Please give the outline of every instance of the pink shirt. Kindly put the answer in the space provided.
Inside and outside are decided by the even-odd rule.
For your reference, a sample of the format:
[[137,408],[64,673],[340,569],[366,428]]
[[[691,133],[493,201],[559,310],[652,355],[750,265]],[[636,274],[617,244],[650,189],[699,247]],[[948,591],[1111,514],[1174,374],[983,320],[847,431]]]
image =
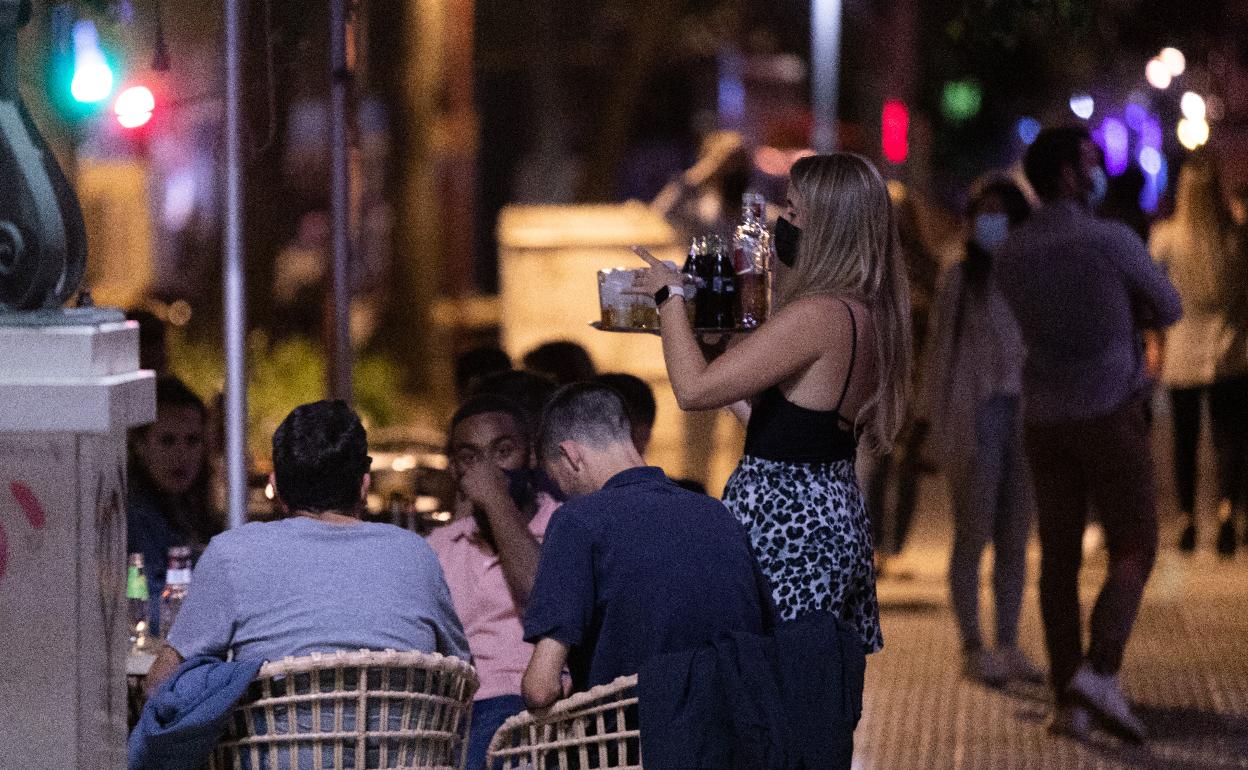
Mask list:
[[[440,561],[456,612],[464,628],[480,680],[480,687],[475,697],[479,700],[504,695],[520,695],[522,678],[534,647],[523,641],[522,611],[516,605],[504,576],[499,557],[481,538],[473,516],[466,516],[431,533],[426,539]],[[529,524],[529,531],[541,542],[548,522],[560,503],[544,493],[538,493],[538,510]]]

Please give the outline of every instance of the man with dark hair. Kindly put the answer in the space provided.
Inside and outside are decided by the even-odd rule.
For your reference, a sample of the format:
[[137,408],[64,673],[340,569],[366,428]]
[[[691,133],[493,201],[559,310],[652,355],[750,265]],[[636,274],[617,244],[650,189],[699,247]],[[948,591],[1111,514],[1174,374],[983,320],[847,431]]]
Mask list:
[[596,373],[596,369],[589,354],[584,347],[572,341],[563,340],[545,343],[528,352],[523,358],[523,365],[526,370],[550,379],[560,386],[590,380]]
[[273,522],[251,523],[214,537],[198,562],[188,594],[148,678],[147,689],[153,693],[183,660],[203,655],[240,660],[274,660],[313,653],[367,649],[417,650],[469,658],[468,646],[435,554],[418,535],[391,525],[360,522],[359,515],[370,484],[367,438],[358,417],[344,401],[322,401],[297,407],[278,428],[273,439],[273,484],[290,517]]
[[546,707],[562,696],[561,673],[566,663],[577,691],[637,672],[651,656],[705,645],[722,632],[766,633],[775,622],[770,587],[760,572],[741,526],[718,501],[680,489],[658,468],[645,466],[634,444],[624,405],[616,391],[599,384],[576,384],[556,392],[544,414],[537,448],[544,468],[571,499],[553,517],[542,550],[540,565],[525,615],[525,639],[537,645],[523,679],[523,694],[530,708]]
[[[997,257],[993,273],[1020,326],[1028,352],[1024,368],[1026,444],[1034,480],[1042,558],[1040,584],[1041,608],[1057,708],[1052,730],[1083,736],[1089,730],[1088,706],[1119,734],[1141,741],[1146,731],[1119,687],[1117,676],[1157,547],[1154,473],[1146,412],[1148,391],[1138,329],[1143,317],[1164,328],[1178,319],[1181,311],[1177,293],[1134,232],[1124,224],[1097,219],[1092,213],[1104,197],[1107,184],[1098,149],[1082,127],[1044,130],[1025,154],[1024,170],[1044,205],[1014,230]],[[1090,644],[1085,656],[1082,644],[1078,587],[1083,533],[1093,503],[1105,532],[1109,555],[1108,573],[1091,617]]]
[[548,400],[559,387],[555,382],[547,377],[521,370],[510,370],[489,375],[480,380],[471,392],[469,396],[492,395],[504,398],[521,408],[525,414],[526,427],[531,435],[535,435],[538,427],[537,422]]
[[504,397],[486,394],[473,397],[463,404],[451,420],[448,448],[451,472],[457,486],[459,518],[429,535],[428,542],[440,559],[457,613],[463,623],[480,680],[467,749],[466,767],[473,770],[483,769],[490,738],[506,719],[524,709],[520,682],[533,648],[524,642],[521,617],[537,572],[541,541],[552,513],[559,505],[544,477],[531,468],[532,446],[529,415],[521,407]]
[[640,378],[626,373],[604,373],[593,378],[592,382],[610,387],[618,393],[623,400],[631,427],[633,440],[639,454],[644,455],[650,442],[657,412],[657,407],[654,392],[650,385]]
[[481,346],[469,350],[457,357],[454,366],[455,385],[458,398],[462,401],[471,395],[483,378],[499,372],[506,372],[512,369],[511,358],[502,350],[493,346]]

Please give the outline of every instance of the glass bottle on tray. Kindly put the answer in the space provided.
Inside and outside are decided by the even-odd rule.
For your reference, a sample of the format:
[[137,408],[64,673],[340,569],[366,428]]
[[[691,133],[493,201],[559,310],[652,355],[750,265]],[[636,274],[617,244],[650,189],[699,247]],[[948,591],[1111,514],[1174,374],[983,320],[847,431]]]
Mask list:
[[702,313],[701,322],[694,323],[697,327],[721,330],[735,329],[737,325],[737,274],[728,251],[716,235],[708,237],[710,271],[705,291],[706,301],[698,303],[698,310]]
[[742,222],[735,230],[733,238],[733,259],[737,283],[736,288],[739,299],[739,311],[738,320],[741,327],[755,328],[767,319],[770,310],[772,237],[765,223],[765,198],[757,193],[745,193],[742,203]]

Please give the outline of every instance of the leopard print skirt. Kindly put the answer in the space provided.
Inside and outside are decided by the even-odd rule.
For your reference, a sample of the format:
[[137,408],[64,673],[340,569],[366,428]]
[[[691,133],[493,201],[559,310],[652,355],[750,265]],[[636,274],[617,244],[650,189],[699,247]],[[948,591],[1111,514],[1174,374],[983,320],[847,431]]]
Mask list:
[[773,461],[745,455],[729,480],[722,500],[748,531],[756,558],[770,582],[781,621],[787,621],[812,611],[827,611],[837,615],[860,633],[866,653],[876,652],[884,646],[879,620],[871,530],[852,461],[823,464],[799,464]]

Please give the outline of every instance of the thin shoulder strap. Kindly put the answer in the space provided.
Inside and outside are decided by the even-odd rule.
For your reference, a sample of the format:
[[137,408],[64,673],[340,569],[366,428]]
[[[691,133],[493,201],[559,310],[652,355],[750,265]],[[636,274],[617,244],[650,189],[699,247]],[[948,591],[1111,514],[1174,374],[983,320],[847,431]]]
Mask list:
[[851,341],[851,354],[845,380],[840,397],[834,410],[839,413],[848,392],[851,382],[856,361],[857,343],[858,332],[856,318],[852,306],[843,299],[838,300],[844,305],[850,315],[852,336]]

